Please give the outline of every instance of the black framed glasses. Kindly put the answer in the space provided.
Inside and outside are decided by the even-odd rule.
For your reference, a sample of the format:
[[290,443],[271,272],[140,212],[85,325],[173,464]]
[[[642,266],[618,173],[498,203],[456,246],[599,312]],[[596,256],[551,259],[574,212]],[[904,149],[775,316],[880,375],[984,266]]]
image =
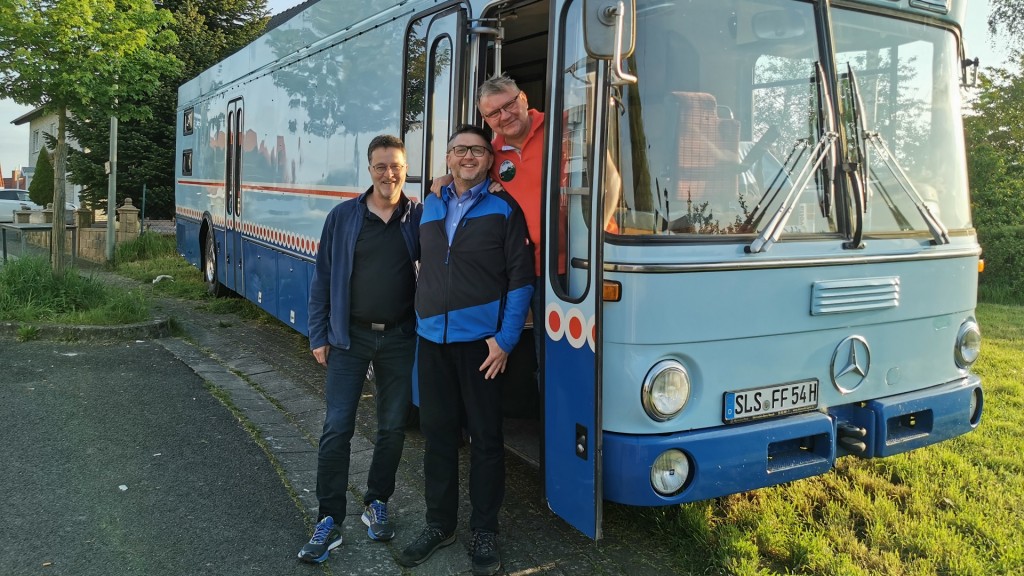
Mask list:
[[389,170],[395,173],[399,173],[406,168],[406,164],[377,164],[372,166],[372,170],[379,175],[383,175]]
[[515,114],[517,111],[518,102],[522,91],[520,90],[514,97],[493,111],[482,115],[486,119],[493,119],[499,116],[502,111],[508,112],[510,114]]
[[467,153],[471,153],[473,157],[481,157],[490,152],[489,147],[478,145],[467,146],[463,145],[455,145],[447,151],[457,157],[464,157]]

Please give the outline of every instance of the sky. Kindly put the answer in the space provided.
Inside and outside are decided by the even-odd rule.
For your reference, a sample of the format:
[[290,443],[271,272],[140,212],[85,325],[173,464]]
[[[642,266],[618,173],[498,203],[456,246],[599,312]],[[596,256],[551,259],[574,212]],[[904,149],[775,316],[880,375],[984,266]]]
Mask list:
[[[5,176],[9,177],[13,168],[29,165],[29,145],[27,125],[15,126],[10,122],[33,108],[27,106],[23,106],[9,100],[0,100],[0,164]],[[995,46],[990,42],[985,22],[988,12],[988,0],[969,0],[968,15],[965,23],[964,32],[969,57],[980,57],[982,68],[1003,65],[1006,61],[1008,54],[1005,49],[1005,42],[1000,46]],[[299,3],[302,0],[268,0],[268,7],[272,13],[277,13]]]

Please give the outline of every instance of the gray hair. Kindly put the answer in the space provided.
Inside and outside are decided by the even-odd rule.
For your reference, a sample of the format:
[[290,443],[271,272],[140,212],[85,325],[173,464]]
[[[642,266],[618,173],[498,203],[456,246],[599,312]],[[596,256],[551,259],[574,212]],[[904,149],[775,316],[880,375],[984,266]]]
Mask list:
[[514,80],[503,74],[490,77],[482,83],[478,89],[477,100],[478,103],[485,97],[497,94],[512,92],[520,93],[520,89]]

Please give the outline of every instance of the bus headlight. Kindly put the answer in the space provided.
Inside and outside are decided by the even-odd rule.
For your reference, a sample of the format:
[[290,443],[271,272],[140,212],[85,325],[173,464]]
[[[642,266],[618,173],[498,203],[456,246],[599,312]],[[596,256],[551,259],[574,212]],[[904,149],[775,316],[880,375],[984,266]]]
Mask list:
[[659,495],[667,497],[677,494],[683,489],[689,477],[690,471],[690,464],[686,455],[678,449],[670,449],[659,455],[651,468],[650,477],[652,486]]
[[965,369],[969,368],[977,359],[980,353],[981,339],[980,328],[974,319],[969,319],[961,325],[957,336],[954,354],[956,363],[960,368]]
[[649,417],[656,421],[666,421],[678,415],[689,399],[691,390],[690,379],[685,369],[677,360],[661,360],[648,373],[643,383],[642,392],[642,405]]

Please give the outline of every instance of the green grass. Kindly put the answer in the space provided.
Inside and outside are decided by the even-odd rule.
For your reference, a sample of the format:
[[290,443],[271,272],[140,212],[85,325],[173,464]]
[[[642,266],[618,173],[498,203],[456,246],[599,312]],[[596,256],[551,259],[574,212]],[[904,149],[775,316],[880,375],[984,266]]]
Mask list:
[[974,369],[983,379],[985,414],[978,430],[943,443],[889,458],[872,460],[843,457],[831,473],[785,485],[682,506],[642,509],[606,504],[606,520],[657,524],[660,541],[652,544],[673,552],[673,569],[681,573],[753,575],[793,574],[848,575],[973,575],[1016,574],[1024,570],[1024,459],[1024,439],[1019,431],[1024,425],[1024,307],[981,304],[977,313],[984,335],[982,355]]
[[107,325],[125,324],[146,320],[149,315],[149,306],[145,295],[139,290],[127,290],[107,285],[91,277],[82,275],[75,269],[68,269],[62,277],[57,277],[52,273],[49,261],[35,257],[29,257],[10,262],[0,269],[0,319],[25,323],[49,323]]
[[161,276],[170,276],[153,285],[153,292],[159,295],[202,302],[199,307],[212,313],[265,323],[277,321],[253,302],[237,297],[212,298],[209,294],[201,272],[178,254],[175,237],[148,233],[143,233],[138,239],[116,246],[114,269],[118,274],[137,280],[148,283]]
[[144,233],[135,240],[118,245],[115,252],[114,269],[118,274],[143,282],[149,283],[161,276],[170,276],[153,285],[153,289],[156,294],[191,300],[201,300],[209,298],[206,286],[199,270],[178,255],[174,236],[168,236],[150,233]]

